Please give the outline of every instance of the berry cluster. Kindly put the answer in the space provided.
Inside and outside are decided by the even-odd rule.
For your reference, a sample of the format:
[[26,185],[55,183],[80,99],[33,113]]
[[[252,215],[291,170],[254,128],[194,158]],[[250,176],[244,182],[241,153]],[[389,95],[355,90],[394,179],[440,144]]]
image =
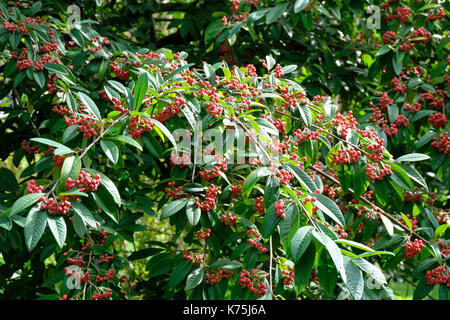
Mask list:
[[258,213],[263,214],[264,214],[265,210],[264,203],[264,197],[262,196],[260,196],[256,198],[255,203],[254,205]]
[[446,210],[446,211],[442,209],[438,209],[438,210],[435,215],[436,219],[437,220],[439,224],[448,223],[446,222],[450,219],[449,218],[450,209]]
[[193,262],[191,263],[198,264],[203,263],[203,257],[202,255],[197,253],[193,253],[192,251],[188,251],[187,249],[184,249],[183,254],[183,258],[187,260]]
[[362,153],[358,150],[353,149],[352,147],[348,147],[350,148],[346,148],[340,149],[334,153],[333,154],[332,162],[336,164],[340,164],[344,165],[349,162],[353,163],[357,161],[360,157]]
[[44,187],[45,186],[37,186],[35,180],[33,179],[32,181],[31,179],[27,185],[26,190],[27,194],[35,193],[39,193],[43,191]]
[[279,217],[284,219],[286,216],[284,212],[284,204],[283,200],[278,200],[277,204],[276,202],[274,206],[274,207],[276,211],[276,215],[280,216]]
[[286,286],[289,286],[294,280],[294,266],[293,266],[289,268],[291,269],[289,270],[283,270],[282,273],[284,276],[283,284]]
[[352,112],[350,109],[347,116],[343,116],[340,112],[336,114],[334,119],[332,120],[333,124],[337,126],[337,130],[339,134],[342,138],[346,138],[349,130],[352,129],[356,129],[357,127],[357,123],[356,119],[352,116]]
[[277,172],[277,176],[280,177],[280,183],[285,185],[289,185],[291,179],[295,178],[294,177],[292,173],[293,172],[288,171],[284,169],[282,169]]
[[407,259],[411,258],[420,253],[422,247],[424,246],[422,240],[415,239],[414,242],[408,242],[405,246],[405,259]]
[[434,15],[431,11],[428,15],[426,19],[427,23],[429,21],[434,21],[441,20],[445,18],[445,12],[443,8],[441,6],[435,14]]
[[112,296],[112,292],[111,289],[108,289],[108,291],[103,293],[96,293],[91,297],[93,301],[94,300],[107,300]]
[[385,175],[392,175],[393,173],[390,166],[386,164],[382,165],[384,167],[379,166],[378,163],[374,163],[373,165],[369,164],[367,166],[366,172],[366,176],[370,178],[372,181],[381,180],[382,180]]
[[207,228],[209,229],[204,230],[202,229],[197,231],[197,235],[198,239],[206,240],[206,239],[210,237],[211,229]]
[[[102,239],[99,245],[101,247],[103,247],[108,239],[108,237],[103,227],[100,231],[99,231],[102,238]],[[109,260],[109,258],[106,259]],[[107,262],[109,262],[108,260]]]
[[30,146],[28,145],[26,140],[24,140],[21,142],[21,146],[22,148],[27,154],[32,155],[41,153],[41,148],[40,150],[39,146]]
[[98,263],[101,264],[109,264],[113,259],[114,261],[114,256],[107,253],[105,253],[101,255],[99,260]]
[[[188,194],[182,194],[182,192],[183,186],[178,186],[172,190],[166,187],[165,190],[166,195],[171,198],[176,200],[184,197],[190,197],[190,195]],[[170,187],[175,185],[175,181],[170,181],[172,182],[168,182],[168,186]]]
[[99,186],[101,181],[100,177],[97,173],[93,179],[91,174],[82,170],[79,174],[77,179],[68,178],[65,184],[66,189],[69,190],[76,188],[79,188],[81,192],[95,191],[97,190]]
[[232,270],[222,269],[215,269],[208,271],[206,274],[206,283],[210,285],[214,285],[218,283],[223,279],[228,279],[233,276],[233,272]]
[[113,279],[115,274],[115,270],[113,269],[112,269],[108,271],[104,277],[100,277],[98,274],[96,277],[96,282],[97,284],[105,281],[109,281]]
[[395,32],[390,31],[386,31],[382,37],[382,40],[384,44],[389,44],[387,43],[393,44],[396,38],[396,36]]
[[236,223],[238,216],[236,215],[234,215],[230,212],[220,216],[220,219],[221,223],[227,226],[231,226],[235,224],[237,224]]
[[257,274],[259,270],[255,269],[251,269],[251,273],[244,269],[240,274],[239,281],[239,285],[243,288],[247,288],[254,294],[258,297],[262,295],[267,293],[267,287],[263,281],[263,278],[259,275]]
[[213,184],[211,184],[205,194],[206,199],[202,202],[199,201],[199,197],[195,197],[195,203],[201,210],[202,211],[208,211],[212,209],[216,203],[217,199],[217,195],[219,191],[221,188],[220,186],[216,186]]
[[296,145],[297,146],[303,142],[305,140],[317,140],[319,135],[319,132],[314,131],[310,131],[306,128],[302,131],[301,129],[297,129],[297,130],[293,132],[293,136],[297,138]]
[[445,266],[439,266],[434,269],[426,272],[425,278],[426,278],[428,286],[429,285],[433,285],[446,284],[447,287],[450,287],[450,276],[448,271]]
[[231,188],[231,196],[232,198],[236,197],[242,193],[242,184],[238,184],[240,185],[231,185],[230,190]]
[[273,71],[274,71],[275,75],[276,78],[280,78],[284,76],[284,73],[282,72],[282,68],[280,64],[277,64]]
[[121,69],[118,65],[118,62],[114,61],[110,64],[110,67],[119,79],[127,81],[129,77],[129,71]]
[[439,140],[437,137],[433,137],[433,141],[431,142],[431,146],[436,148],[441,152],[445,154],[447,154],[450,150],[450,142],[448,134],[448,132],[444,132],[446,133],[439,136]]
[[446,125],[447,121],[447,119],[445,115],[441,113],[437,112],[439,113],[434,113],[429,115],[428,121],[432,124],[434,128],[438,129],[443,127]]
[[172,152],[170,158],[170,163],[172,167],[176,167],[177,166],[182,169],[188,166],[190,162],[190,158],[189,158],[188,154],[184,153],[178,153]]
[[425,27],[420,27],[420,28],[414,31],[411,36],[413,38],[426,38],[424,39],[419,39],[415,40],[416,43],[421,44],[425,44],[429,42],[431,35],[428,31],[423,28]]
[[[266,247],[264,247],[260,241],[261,239],[261,234],[256,231],[257,230],[251,229],[246,232],[246,234],[249,236],[253,237],[255,239],[248,239],[248,242],[256,249],[262,254],[266,253],[268,251]],[[255,240],[256,238],[256,242]]]
[[40,210],[47,210],[49,215],[53,216],[56,212],[57,215],[66,215],[69,211],[71,206],[71,202],[67,201],[67,197],[63,196],[61,201],[57,202],[54,198],[50,198],[46,201],[42,196],[40,200],[41,202],[45,202],[40,205]]
[[407,110],[412,111],[410,112],[414,114],[421,110],[421,104],[417,102],[414,105],[414,107],[409,104],[405,104],[404,109],[405,110]]
[[131,117],[130,117],[128,125],[130,129],[128,132],[133,138],[139,140],[141,137],[142,133],[152,131],[154,126],[154,123],[147,119],[143,119],[139,116],[133,116]]

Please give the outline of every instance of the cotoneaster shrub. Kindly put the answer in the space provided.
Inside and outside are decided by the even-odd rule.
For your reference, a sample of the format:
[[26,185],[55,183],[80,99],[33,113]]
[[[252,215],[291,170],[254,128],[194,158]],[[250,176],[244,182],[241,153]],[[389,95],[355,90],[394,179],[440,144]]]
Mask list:
[[[402,278],[417,284],[413,298],[422,299],[437,285],[441,300],[448,297],[448,211],[444,207],[433,213],[417,194],[404,193],[415,188],[430,189],[423,176],[413,165],[430,157],[422,153],[392,154],[377,130],[361,126],[350,111],[342,114],[322,96],[309,96],[302,86],[286,77],[296,67],[279,65],[271,55],[264,58],[262,74],[251,64],[239,67],[222,62],[194,66],[188,63],[186,53],[132,47],[105,37],[86,25],[70,30],[55,17],[38,17],[39,3],[23,11],[1,4],[3,26],[1,30],[3,92],[7,117],[2,122],[2,131],[9,139],[2,149],[0,228],[1,272],[0,289],[4,298],[57,299],[125,299],[129,298],[200,299],[394,299],[386,280]],[[147,231],[150,238],[144,244],[139,240]]]

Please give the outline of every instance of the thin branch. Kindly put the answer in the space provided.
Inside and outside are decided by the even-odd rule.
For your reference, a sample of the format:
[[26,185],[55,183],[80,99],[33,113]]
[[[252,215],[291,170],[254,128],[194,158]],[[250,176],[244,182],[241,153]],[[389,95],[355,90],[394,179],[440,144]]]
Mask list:
[[273,298],[275,298],[273,291],[273,287],[272,270],[273,250],[272,241],[272,236],[270,236],[269,241],[269,250],[270,254],[269,267],[269,280],[270,290]]
[[108,132],[111,128],[123,118],[127,115],[129,114],[129,110],[128,110],[118,118],[111,123],[109,127],[105,130],[87,147],[84,150],[80,156],[80,159],[84,157],[89,150],[90,149]]
[[[360,199],[367,204],[373,208],[376,208],[378,212],[379,212],[384,215],[403,229],[407,232],[411,233],[430,247],[431,247],[431,245],[428,241],[412,230],[411,230],[397,219],[373,203],[363,196],[361,196]],[[337,180],[333,177],[319,169],[314,167],[311,167],[312,169],[323,176],[332,181],[336,184],[340,185],[339,181]],[[354,194],[354,192],[351,188],[347,189],[352,193]]]
[[[357,146],[350,142],[346,140],[341,138],[342,137],[337,136],[330,132],[326,131],[321,131],[332,137],[339,140],[339,141],[343,142],[360,151],[368,156],[370,156],[370,154],[366,151],[358,146]],[[302,122],[302,120],[294,116],[293,116],[281,111],[275,110],[275,112],[281,114],[290,118],[297,121]],[[321,129],[320,127],[313,124],[311,124],[312,127],[316,129]]]

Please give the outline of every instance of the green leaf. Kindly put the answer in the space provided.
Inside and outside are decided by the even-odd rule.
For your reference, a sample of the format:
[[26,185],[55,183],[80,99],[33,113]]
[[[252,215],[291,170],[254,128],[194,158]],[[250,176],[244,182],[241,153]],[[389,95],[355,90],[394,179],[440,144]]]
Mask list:
[[416,161],[421,161],[430,159],[431,158],[427,155],[419,153],[412,153],[401,156],[394,161],[404,162],[407,161],[411,162]]
[[280,192],[280,186],[279,181],[277,178],[273,176],[269,176],[267,180],[264,195],[264,205],[266,210],[272,205],[278,201]]
[[337,223],[343,227],[345,227],[345,221],[342,213],[338,206],[329,198],[321,194],[309,193],[311,194],[307,194],[311,197],[315,197],[317,199],[314,203],[314,205],[318,207],[318,208],[332,219]]
[[410,220],[405,214],[401,213],[400,213],[407,227],[411,230],[412,230],[412,224]]
[[323,250],[321,254],[318,263],[317,272],[317,276],[320,284],[328,295],[334,296],[334,289],[335,289],[338,277],[337,269],[335,267],[327,252],[328,251]]
[[117,135],[119,136],[112,137],[108,137],[107,139],[120,141],[131,145],[135,147],[141,151],[143,151],[143,149],[141,145],[135,140],[131,137],[126,135]]
[[64,132],[62,142],[65,143],[69,142],[77,136],[78,136],[80,132],[78,129],[78,125],[76,124],[77,125],[72,125],[67,127]]
[[67,229],[65,221],[63,216],[55,216],[53,217],[47,216],[47,222],[50,229],[59,247],[62,248],[64,245],[67,233]]
[[[155,125],[157,129],[158,129],[167,137],[174,147],[176,150],[177,146],[176,142],[172,134],[162,123],[155,119],[151,118],[149,120]],[[158,133],[163,140],[164,142],[164,138],[158,131]],[[154,128],[155,130],[155,127]]]
[[370,183],[365,173],[365,167],[362,166],[357,162],[353,164],[352,163],[351,168],[352,173],[351,177],[354,194],[354,198],[356,199],[363,195]]
[[188,198],[181,198],[183,199],[178,199],[171,202],[167,205],[166,205],[162,211],[161,215],[160,220],[162,220],[169,217],[178,212],[186,206],[189,200]]
[[291,242],[290,243],[290,250],[292,258],[295,264],[298,262],[308,247],[313,237],[312,232],[313,227],[311,226],[305,226],[301,228],[297,230],[297,231],[292,238]]
[[85,223],[83,219],[78,215],[73,215],[73,219],[72,220],[74,229],[77,235],[81,238],[87,233],[87,231]]
[[193,198],[190,198],[186,206],[186,215],[189,223],[193,226],[197,225],[200,220],[201,214],[201,210],[196,204],[195,206],[195,202]]
[[95,175],[97,174],[100,176],[101,184],[104,185],[107,190],[111,195],[114,200],[118,206],[121,206],[121,199],[120,194],[116,186],[115,185],[107,176],[100,172],[95,170],[91,169],[84,168],[83,170]]
[[314,243],[315,242],[311,242],[297,264],[295,264],[294,271],[294,279],[296,286],[306,286],[309,282],[310,275],[314,266],[315,257],[316,253],[316,249]]
[[190,272],[191,272],[193,264],[190,261],[183,259],[183,261],[177,265],[171,274],[170,278],[169,279],[169,288],[174,288],[183,281]]
[[350,293],[355,300],[361,300],[364,288],[364,280],[363,275],[360,269],[348,258],[344,256],[344,265],[345,269],[346,277],[347,278],[345,282]]
[[134,90],[134,106],[136,110],[139,110],[139,108],[147,92],[148,86],[148,74],[144,71],[139,77],[135,85]]
[[434,237],[437,238],[441,237],[444,233],[450,226],[450,224],[448,223],[440,225],[438,228],[437,227],[434,233]]
[[428,187],[425,180],[424,179],[413,167],[403,164],[398,164],[398,166],[404,170],[408,175],[411,179],[423,187],[427,190],[428,190]]
[[96,119],[100,121],[102,118],[97,106],[93,100],[83,92],[78,92],[78,96],[80,99],[83,105],[85,105],[89,111],[93,114]]
[[100,140],[100,145],[103,151],[107,157],[113,164],[117,164],[119,156],[119,150],[115,143],[111,141],[105,140]]
[[261,235],[265,238],[269,238],[269,237],[274,231],[278,223],[281,219],[276,213],[276,211],[273,205],[266,212],[262,222],[262,226]]
[[[270,24],[274,22],[281,17],[286,10],[287,8],[288,3],[287,2],[278,5],[274,7],[269,9],[267,12],[265,22],[266,24]],[[271,69],[269,66],[269,70]]]
[[94,217],[91,213],[90,210],[81,203],[75,201],[71,203],[71,207],[73,208],[75,212],[85,223],[86,224],[95,229],[97,227],[97,223]]
[[336,240],[335,243],[348,245],[362,250],[365,251],[372,252],[376,251],[371,248],[365,245],[354,241],[342,239],[338,240]]
[[210,268],[225,269],[233,269],[240,268],[242,267],[242,263],[238,261],[234,260],[232,261],[228,259],[221,259],[223,260],[218,260],[214,262],[210,265]]
[[433,138],[437,135],[435,132],[431,131],[429,131],[420,138],[415,144],[415,149],[418,150],[432,141]]
[[40,88],[43,88],[46,82],[46,79],[44,74],[41,70],[40,72],[33,72],[33,78],[37,84],[38,84]]
[[393,173],[390,177],[392,181],[396,183],[401,187],[411,192],[413,191],[413,185],[411,180],[408,175],[402,168],[397,165],[392,163],[391,166]]
[[375,251],[373,252],[369,252],[363,253],[352,258],[353,259],[363,258],[370,257],[376,255],[388,255],[395,256],[395,254],[391,252],[387,251]]
[[222,20],[215,20],[206,27],[204,34],[204,41],[207,42],[215,38],[220,32],[226,28],[227,27],[223,24]]
[[382,221],[385,226],[387,231],[390,236],[393,236],[394,232],[394,227],[392,223],[387,217],[380,213],[380,216]]
[[363,258],[359,258],[355,259],[351,260],[358,265],[360,269],[367,273],[377,282],[381,285],[387,284],[386,278],[385,277],[382,271],[377,267]]
[[334,263],[344,282],[346,282],[347,279],[345,271],[344,262],[343,256],[339,248],[334,241],[325,234],[323,233],[319,233],[314,230],[312,232],[314,237],[323,245],[324,245],[331,257]]
[[280,221],[280,235],[283,246],[287,252],[290,240],[298,229],[300,224],[299,223],[299,212],[297,204],[291,204],[285,209],[285,213],[286,217]]
[[65,159],[61,170],[61,182],[65,182],[69,177],[73,179],[77,178],[81,170],[81,161],[78,155],[73,155]]
[[6,191],[15,192],[19,190],[19,185],[15,176],[13,172],[5,168],[0,168],[0,191]]
[[44,194],[42,193],[33,193],[31,194],[25,195],[16,200],[11,208],[11,210],[9,214],[9,218],[20,212],[28,208],[37,202],[40,198],[44,196]]
[[266,167],[262,167],[255,170],[250,173],[245,180],[242,186],[242,196],[244,197],[248,197],[251,192],[253,188],[261,177],[270,175],[271,171],[267,168]]
[[294,165],[290,164],[288,164],[288,166],[292,173],[308,192],[313,192],[317,190],[317,186],[316,185],[309,176],[306,172]]
[[425,277],[423,277],[419,282],[415,288],[413,296],[414,301],[415,300],[421,300],[427,296],[430,293],[434,286],[432,286],[428,285]]
[[24,229],[25,240],[28,250],[31,251],[35,247],[42,236],[44,232],[45,228],[47,224],[47,211],[42,211],[39,206],[34,206],[29,212],[26,218]]
[[64,145],[49,139],[44,138],[40,138],[34,137],[36,138],[32,138],[29,140],[34,141],[45,145],[49,145],[52,146],[56,148],[54,152],[55,155],[60,155],[74,152],[75,151],[69,148]]
[[296,0],[294,4],[293,10],[294,8],[294,13],[298,13],[307,7],[309,0]]
[[190,290],[196,287],[202,283],[204,276],[204,268],[200,267],[201,268],[196,269],[189,274],[186,281],[186,287],[185,285],[186,290]]
[[323,105],[324,110],[327,115],[328,119],[331,120],[333,119],[335,115],[337,110],[337,106],[335,104],[331,104],[328,102],[326,102],[324,106]]
[[214,70],[210,64],[206,63],[203,64],[203,69],[205,73],[205,75],[211,85],[214,86],[215,84],[216,75]]

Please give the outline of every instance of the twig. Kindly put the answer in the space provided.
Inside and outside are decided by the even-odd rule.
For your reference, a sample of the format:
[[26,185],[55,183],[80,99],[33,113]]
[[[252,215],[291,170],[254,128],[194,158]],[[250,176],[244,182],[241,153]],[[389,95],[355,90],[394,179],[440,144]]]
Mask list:
[[114,125],[127,115],[129,114],[129,110],[128,110],[118,118],[111,123],[109,127],[100,134],[90,145],[86,147],[80,156],[80,159],[95,145]]
[[[412,230],[411,230],[394,217],[373,203],[363,196],[361,196],[360,199],[367,204],[373,208],[375,208],[382,214],[394,222],[403,229],[408,232],[409,232],[421,240],[430,247],[431,247],[431,245],[428,241]],[[333,177],[319,169],[314,167],[311,167],[313,170],[322,175],[336,184],[340,185],[339,181],[337,180]],[[354,192],[351,188],[347,189],[352,193],[354,194]]]
[[[404,280],[414,287],[417,287],[417,285],[408,279],[406,277]],[[427,298],[428,297],[432,300],[437,300],[430,295],[431,294],[427,294]]]
[[270,236],[269,241],[270,261],[269,259],[269,280],[270,290],[273,298],[275,298],[274,294],[273,293],[273,286],[272,273],[272,269],[273,251],[272,240],[272,236]]
[[[334,138],[339,140],[339,141],[343,142],[360,151],[368,156],[370,156],[370,154],[366,151],[358,146],[357,146],[350,142],[337,136],[330,132],[326,131],[321,131],[328,135]],[[297,121],[302,122],[302,120],[294,116],[293,116],[281,111],[275,110],[275,112],[281,114],[290,118]],[[321,128],[313,124],[311,124],[312,127],[316,129],[321,129]]]

